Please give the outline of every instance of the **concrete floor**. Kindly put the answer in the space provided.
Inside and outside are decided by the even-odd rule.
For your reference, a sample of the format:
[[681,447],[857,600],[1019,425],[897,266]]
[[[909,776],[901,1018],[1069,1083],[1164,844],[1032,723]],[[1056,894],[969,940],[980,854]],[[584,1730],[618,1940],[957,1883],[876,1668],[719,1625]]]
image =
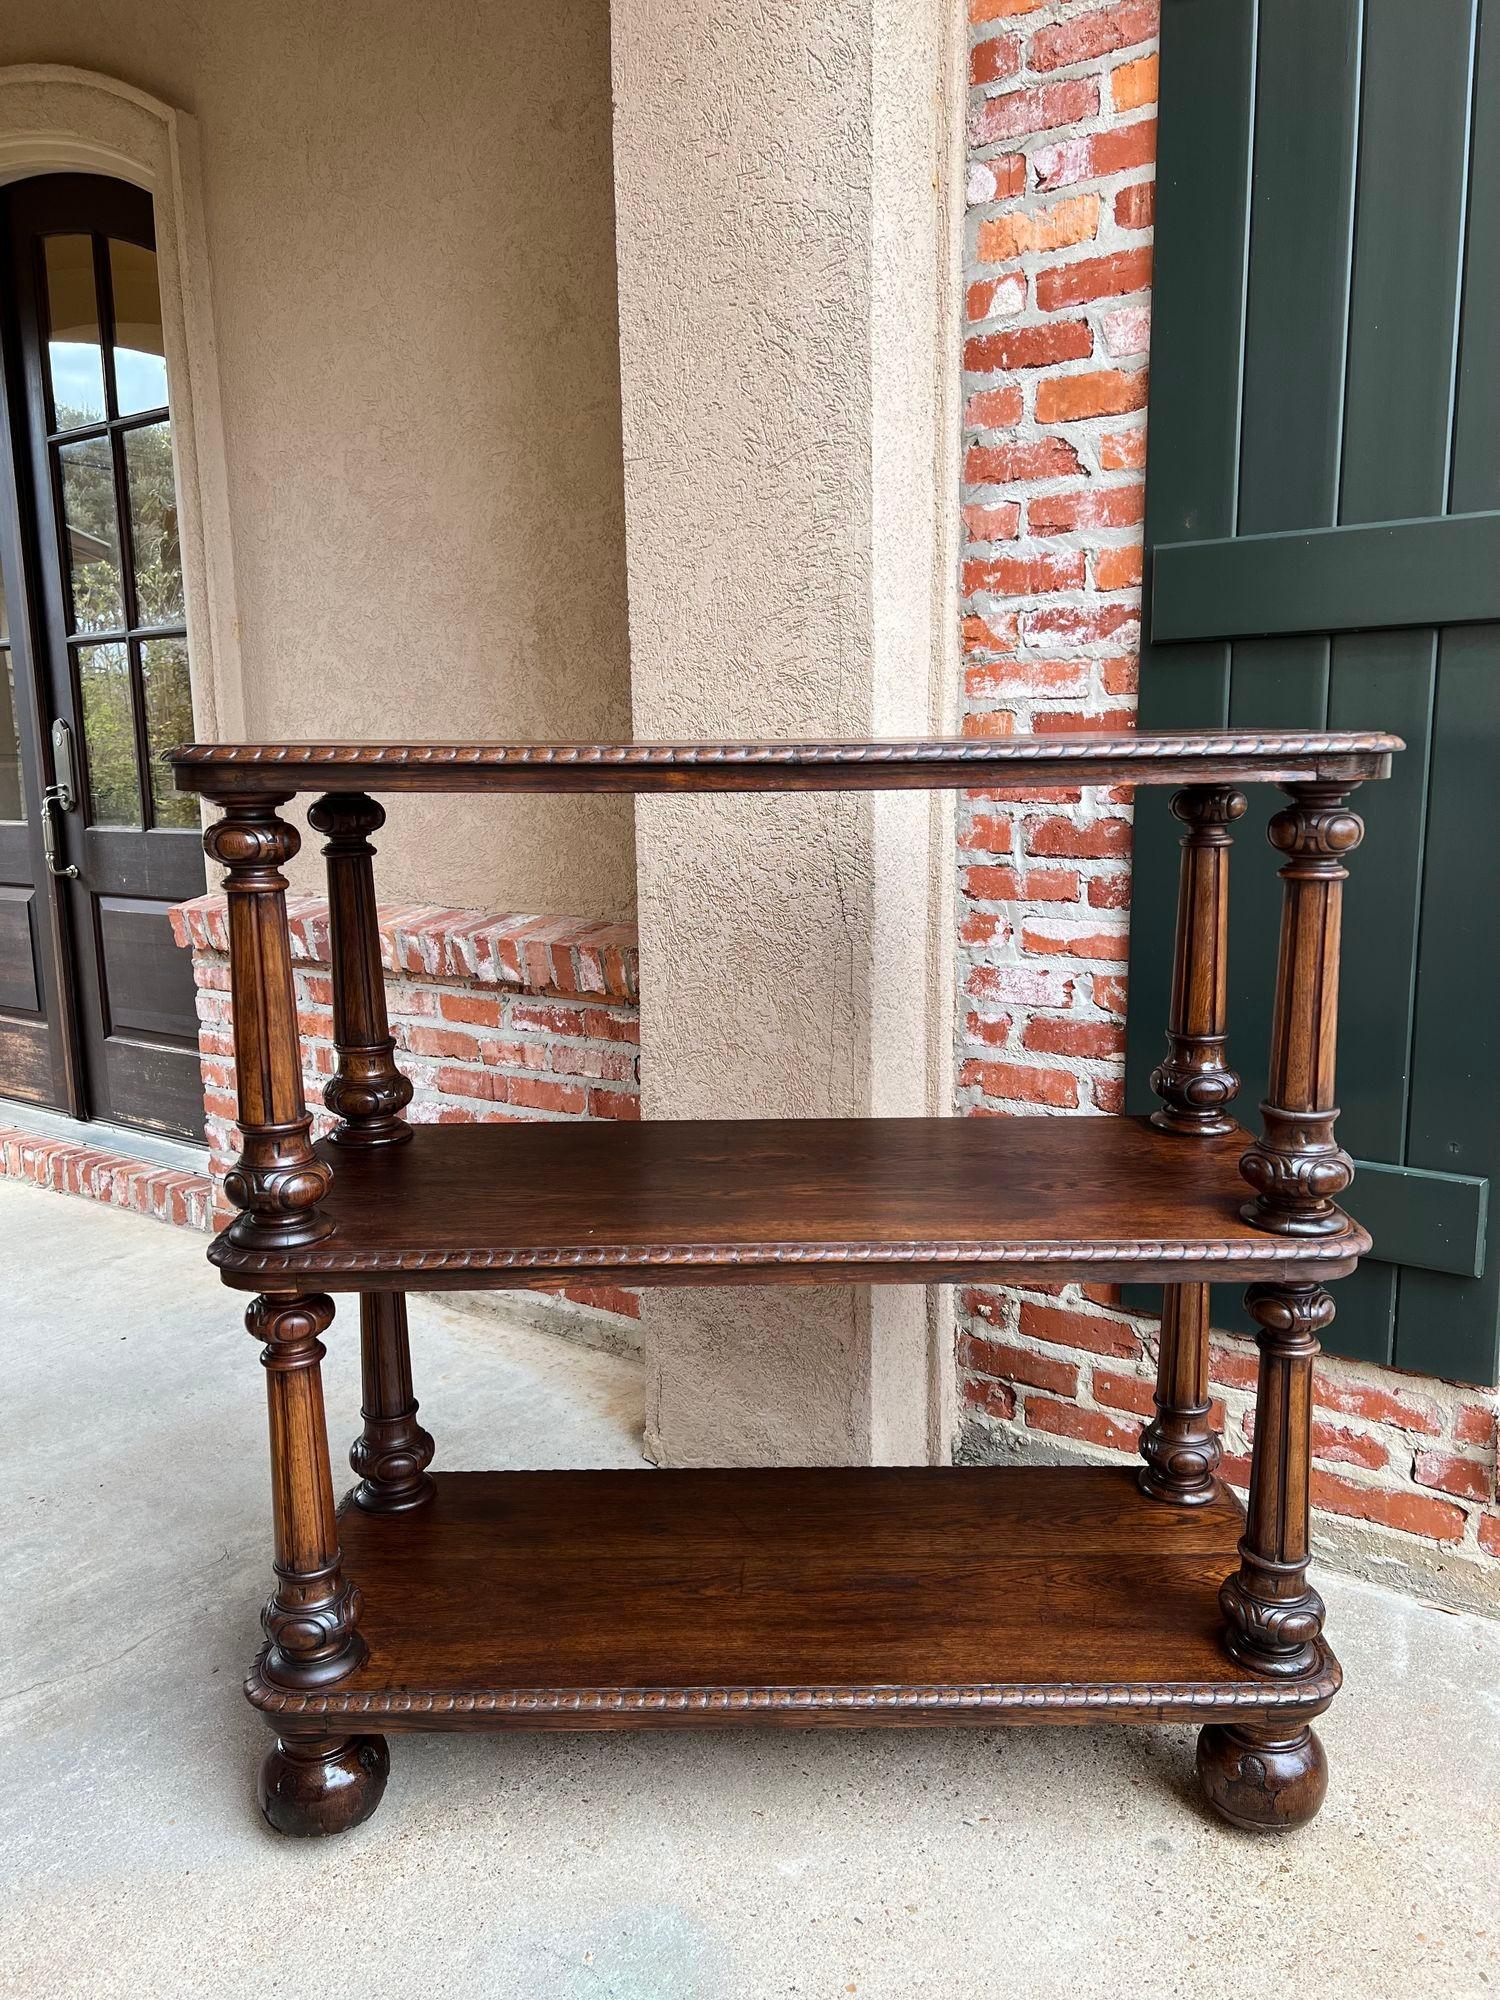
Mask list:
[[[395,1737],[386,1801],[370,1824],[334,1842],[286,1842],[262,1828],[251,1786],[266,1734],[238,1692],[269,1578],[263,1402],[255,1351],[194,1237],[146,1220],[0,1182],[0,1288],[9,1365],[4,1661],[0,1671],[0,1992],[29,2000],[294,1995],[300,2000],[766,2000],[779,1995],[960,1999],[1272,1993],[1455,1999],[1500,1990],[1500,1625],[1440,1612],[1325,1572],[1320,1579],[1349,1684],[1322,1727],[1333,1772],[1329,1803],[1311,1830],[1275,1842],[1233,1833],[1199,1810],[1191,1775],[1192,1731],[1178,1729]],[[419,1392],[444,1465],[638,1465],[641,1389],[632,1364],[425,1305],[413,1310]],[[333,1329],[325,1375],[336,1440],[352,1433],[358,1381],[347,1321]]]

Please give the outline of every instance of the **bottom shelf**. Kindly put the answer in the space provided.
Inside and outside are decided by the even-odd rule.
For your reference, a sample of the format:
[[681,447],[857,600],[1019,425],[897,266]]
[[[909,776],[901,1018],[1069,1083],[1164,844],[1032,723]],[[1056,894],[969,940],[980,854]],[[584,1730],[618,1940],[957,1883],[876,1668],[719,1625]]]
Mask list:
[[443,1473],[431,1504],[411,1514],[376,1516],[346,1506],[341,1527],[346,1573],[361,1588],[368,1659],[341,1684],[306,1695],[273,1687],[256,1668],[246,1688],[255,1705],[293,1730],[346,1722],[363,1730],[700,1726],[742,1721],[848,1725],[1223,1719],[1318,1714],[1337,1691],[1340,1670],[1329,1653],[1309,1678],[1271,1683],[1234,1665],[1219,1645],[1218,1585],[1235,1565],[1243,1515],[1229,1494],[1202,1508],[1174,1508],[1141,1495],[1130,1468],[997,1468]]

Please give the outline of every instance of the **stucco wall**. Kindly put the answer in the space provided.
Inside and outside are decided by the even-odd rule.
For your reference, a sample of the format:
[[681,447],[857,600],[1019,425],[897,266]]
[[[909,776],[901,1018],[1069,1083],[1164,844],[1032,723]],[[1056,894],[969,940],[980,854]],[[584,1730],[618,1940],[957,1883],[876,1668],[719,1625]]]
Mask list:
[[[0,15],[0,63],[65,63],[122,77],[197,119],[221,387],[247,732],[257,736],[565,737],[628,734],[630,716],[610,145],[608,0],[549,0],[547,7],[432,0],[419,21],[397,0],[359,0],[332,10],[281,0],[9,0]],[[440,799],[399,803],[383,841],[382,895],[394,899],[616,918],[634,908],[633,832],[629,801],[519,801],[502,806]]]

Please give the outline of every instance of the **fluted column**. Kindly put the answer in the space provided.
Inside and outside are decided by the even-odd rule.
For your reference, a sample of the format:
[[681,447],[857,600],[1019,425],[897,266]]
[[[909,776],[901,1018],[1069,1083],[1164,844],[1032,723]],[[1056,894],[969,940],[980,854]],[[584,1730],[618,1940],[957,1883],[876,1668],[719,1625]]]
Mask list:
[[293,1689],[317,1688],[341,1678],[366,1658],[366,1648],[357,1630],[359,1593],[343,1578],[326,1433],[320,1366],[325,1350],[319,1337],[333,1320],[333,1301],[324,1295],[269,1295],[255,1299],[247,1312],[247,1329],[265,1344],[261,1358],[266,1369],[277,1584],[261,1619],[270,1645],[262,1666],[266,1679]]
[[1304,783],[1286,787],[1292,803],[1271,819],[1268,838],[1287,857],[1280,870],[1284,891],[1268,1091],[1261,1105],[1263,1132],[1241,1159],[1240,1172],[1256,1193],[1241,1211],[1247,1220],[1271,1232],[1301,1237],[1335,1233],[1344,1225],[1335,1200],[1350,1186],[1354,1166],[1333,1137],[1336,1118],[1335,1069],[1342,890],[1348,874],[1342,860],[1363,837],[1363,823],[1347,806],[1345,787]]
[[399,1292],[383,1292],[361,1296],[362,1404],[363,1431],[351,1450],[349,1463],[361,1482],[354,1492],[355,1503],[370,1513],[404,1512],[427,1503],[436,1489],[426,1469],[435,1453],[433,1439],[416,1421],[419,1406],[413,1391],[405,1296]]
[[389,1031],[373,874],[374,849],[368,836],[385,824],[385,812],[376,801],[362,793],[332,793],[321,798],[309,809],[309,824],[328,836],[324,849],[329,895],[333,1030],[337,1069],[323,1091],[325,1104],[341,1121],[331,1138],[339,1146],[362,1149],[400,1144],[411,1139],[411,1128],[400,1114],[412,1097],[412,1085],[396,1066],[394,1041]]
[[1240,1567],[1222,1586],[1220,1601],[1227,1620],[1225,1639],[1229,1652],[1244,1666],[1269,1675],[1297,1677],[1316,1666],[1325,1606],[1306,1578],[1310,1555],[1310,1477],[1313,1362],[1319,1351],[1319,1335],[1334,1320],[1331,1295],[1319,1285],[1263,1283],[1248,1288],[1245,1306],[1257,1324],[1260,1358],[1246,1528],[1239,1545]]
[[1220,1490],[1216,1475],[1221,1456],[1220,1445],[1210,1421],[1208,1350],[1210,1288],[1203,1283],[1165,1286],[1155,1397],[1156,1415],[1142,1435],[1140,1449],[1145,1462],[1139,1477],[1142,1490],[1155,1499],[1197,1506],[1213,1499]]
[[233,1241],[247,1248],[272,1251],[303,1246],[328,1236],[332,1226],[316,1207],[330,1185],[330,1169],[312,1150],[304,1090],[282,866],[297,853],[300,842],[295,828],[277,816],[286,795],[234,798],[205,835],[205,851],[225,868],[239,1125],[243,1150],[224,1180],[226,1196],[241,1212],[229,1229]]
[[1170,809],[1186,829],[1182,840],[1167,1055],[1152,1075],[1152,1089],[1164,1100],[1151,1121],[1162,1129],[1188,1135],[1210,1135],[1234,1129],[1228,1107],[1238,1094],[1239,1079],[1226,1062],[1229,863],[1233,824],[1246,812],[1246,800],[1240,792],[1224,787],[1187,787],[1174,794]]

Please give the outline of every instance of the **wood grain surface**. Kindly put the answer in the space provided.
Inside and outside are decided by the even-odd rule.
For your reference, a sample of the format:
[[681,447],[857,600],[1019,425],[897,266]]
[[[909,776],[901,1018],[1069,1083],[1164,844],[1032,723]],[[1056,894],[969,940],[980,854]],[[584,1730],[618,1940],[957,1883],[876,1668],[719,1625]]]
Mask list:
[[347,1506],[341,1518],[345,1570],[360,1590],[368,1659],[334,1688],[285,1692],[252,1675],[250,1697],[280,1729],[687,1726],[746,1719],[803,1723],[1070,1721],[1311,1716],[1333,1697],[1339,1672],[1326,1652],[1300,1681],[1271,1683],[1234,1665],[1221,1646],[1217,1586],[1233,1565],[1243,1516],[1228,1494],[1199,1509],[1165,1505],[1141,1495],[1129,1468],[870,1468],[437,1474],[432,1504],[409,1514],[371,1515]]

